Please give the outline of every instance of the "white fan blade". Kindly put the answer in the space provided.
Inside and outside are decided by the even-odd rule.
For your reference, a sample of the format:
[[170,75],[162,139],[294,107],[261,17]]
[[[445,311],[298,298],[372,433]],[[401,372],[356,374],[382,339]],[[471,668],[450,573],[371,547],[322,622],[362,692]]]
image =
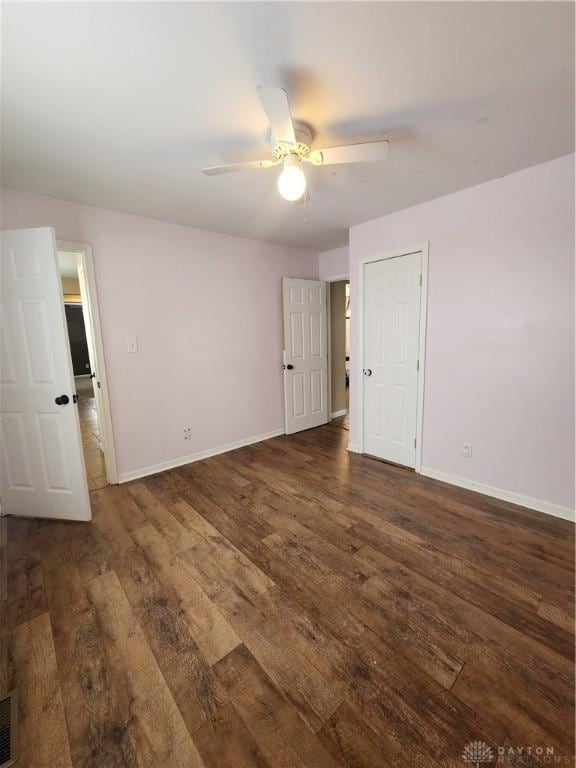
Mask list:
[[272,167],[278,164],[278,161],[272,160],[259,160],[257,161],[252,161],[229,164],[207,168],[203,169],[203,173],[209,176],[230,173],[238,171],[249,170],[264,169]]
[[386,159],[389,151],[389,140],[382,141],[340,146],[324,149],[313,150],[306,159],[310,162],[316,165],[325,165],[349,163],[378,162]]
[[288,99],[287,93],[281,88],[269,86],[258,86],[257,89],[263,108],[268,118],[271,128],[274,145],[283,144],[296,145],[296,140]]

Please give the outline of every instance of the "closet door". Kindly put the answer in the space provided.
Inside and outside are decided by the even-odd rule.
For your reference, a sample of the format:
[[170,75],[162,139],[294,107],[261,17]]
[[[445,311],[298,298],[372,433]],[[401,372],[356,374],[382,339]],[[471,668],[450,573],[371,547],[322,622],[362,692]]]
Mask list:
[[416,443],[418,388],[418,364],[422,254],[419,252],[365,264],[364,270],[364,352],[363,373],[364,453],[395,463],[414,468],[416,460]]

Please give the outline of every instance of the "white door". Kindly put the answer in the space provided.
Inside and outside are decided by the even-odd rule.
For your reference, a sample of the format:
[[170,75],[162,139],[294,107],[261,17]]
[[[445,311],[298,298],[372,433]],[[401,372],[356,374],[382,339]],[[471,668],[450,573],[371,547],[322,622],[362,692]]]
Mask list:
[[288,434],[325,424],[328,420],[327,389],[327,337],[326,314],[326,283],[321,281],[287,278],[283,278],[284,363],[286,433]]
[[364,270],[364,350],[363,377],[364,453],[392,462],[414,468],[416,460],[417,405],[418,401],[418,361],[422,255],[420,252],[365,264]]
[[1,371],[0,416],[2,451],[0,494],[3,514],[89,521],[91,515],[77,408],[73,400],[74,382],[60,281],[54,232],[49,228],[3,231],[1,262]]

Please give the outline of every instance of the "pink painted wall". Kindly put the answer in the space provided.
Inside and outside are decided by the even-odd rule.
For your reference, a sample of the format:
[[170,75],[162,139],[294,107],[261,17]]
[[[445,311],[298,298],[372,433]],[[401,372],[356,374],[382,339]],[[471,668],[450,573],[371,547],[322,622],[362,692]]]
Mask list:
[[[427,352],[425,379],[423,466],[564,507],[574,508],[574,156],[567,156],[352,228],[350,233],[351,307],[357,306],[360,259],[429,241],[429,278]],[[361,361],[359,353],[359,330],[352,311],[351,445],[360,444]],[[473,459],[462,457],[462,443],[473,442]]]
[[325,280],[329,278],[349,273],[349,249],[347,245],[343,247],[319,253],[318,258],[319,279]]
[[[59,239],[87,243],[93,246],[119,473],[127,473],[284,427],[282,361],[281,278],[285,276],[317,278],[317,257],[315,253],[247,240],[15,191],[3,190],[2,228],[53,226]],[[139,338],[140,354],[128,354],[126,339],[135,336]],[[183,428],[192,427],[192,440],[183,440]]]

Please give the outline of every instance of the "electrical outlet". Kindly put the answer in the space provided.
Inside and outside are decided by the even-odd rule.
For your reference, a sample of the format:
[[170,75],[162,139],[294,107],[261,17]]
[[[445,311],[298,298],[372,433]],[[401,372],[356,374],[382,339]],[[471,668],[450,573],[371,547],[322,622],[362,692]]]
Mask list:
[[463,446],[462,455],[467,458],[471,458],[472,456],[472,451],[473,447],[471,443],[464,443]]
[[184,429],[184,439],[186,440],[190,440],[191,438],[191,428],[189,427]]
[[136,337],[132,337],[127,339],[127,348],[129,353],[134,354],[138,354],[139,350],[138,340]]

